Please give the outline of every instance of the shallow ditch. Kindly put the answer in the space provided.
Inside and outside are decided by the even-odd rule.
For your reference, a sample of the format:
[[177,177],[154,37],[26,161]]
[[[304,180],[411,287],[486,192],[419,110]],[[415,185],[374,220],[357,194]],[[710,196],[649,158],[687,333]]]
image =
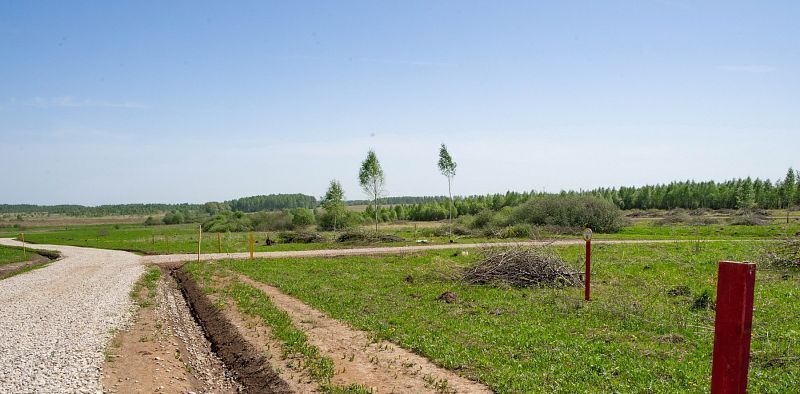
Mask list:
[[191,277],[186,271],[179,267],[170,269],[170,274],[177,282],[181,291],[189,306],[190,312],[202,329],[211,346],[212,351],[218,356],[231,371],[235,380],[242,386],[243,392],[250,393],[287,393],[292,391],[288,385],[273,369],[266,357],[243,337],[236,328],[212,302],[205,294],[202,289]]

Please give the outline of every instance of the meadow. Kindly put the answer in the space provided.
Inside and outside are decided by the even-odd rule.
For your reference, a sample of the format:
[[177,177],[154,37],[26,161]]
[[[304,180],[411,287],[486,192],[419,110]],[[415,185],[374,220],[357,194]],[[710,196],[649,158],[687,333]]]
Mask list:
[[[516,288],[500,285],[468,285],[457,279],[459,271],[479,258],[475,254],[461,255],[457,250],[420,253],[405,256],[242,260],[188,265],[196,275],[211,278],[230,270],[276,287],[339,320],[410,349],[444,367],[485,383],[496,392],[708,392],[713,336],[715,283],[717,260],[757,261],[766,243],[754,241],[730,243],[682,243],[627,245],[596,245],[594,250],[593,301],[584,302],[581,288]],[[800,308],[796,302],[800,275],[797,271],[774,269],[762,264],[757,276],[750,384],[751,392],[783,393],[793,391],[800,376],[800,333],[797,324]],[[581,247],[558,247],[558,254],[579,269]],[[447,304],[436,297],[447,290],[457,294],[457,303]]]
[[[199,224],[185,224],[148,226],[140,224],[95,224],[91,225],[50,226],[31,227],[25,230],[25,241],[37,244],[56,244],[122,250],[143,254],[197,253]],[[699,226],[695,225],[676,225],[664,226],[655,224],[651,221],[634,221],[616,233],[603,234],[598,232],[594,237],[600,240],[623,239],[679,239],[683,240],[772,239],[793,235],[800,231],[800,221],[794,220],[788,224],[776,219],[773,224],[754,226],[719,224]],[[316,243],[279,243],[269,246],[265,244],[268,237],[273,241],[279,240],[279,232],[253,231],[256,252],[347,248],[366,246],[393,246],[418,245],[417,240],[424,240],[426,244],[449,244],[445,222],[403,222],[380,226],[381,233],[398,236],[406,240],[399,242],[385,242],[369,245],[363,245],[335,242],[335,238],[339,233],[328,231],[319,232],[327,241]],[[217,244],[217,233],[203,233],[202,253],[231,252],[248,252],[248,232],[225,232],[219,234],[221,244]],[[536,228],[530,237],[497,238],[479,235],[454,236],[454,242],[461,243],[520,241],[534,239],[551,239],[580,238],[579,231],[572,234],[566,234],[545,228]],[[20,237],[20,229],[0,228],[0,237]],[[365,226],[362,231],[373,231]]]

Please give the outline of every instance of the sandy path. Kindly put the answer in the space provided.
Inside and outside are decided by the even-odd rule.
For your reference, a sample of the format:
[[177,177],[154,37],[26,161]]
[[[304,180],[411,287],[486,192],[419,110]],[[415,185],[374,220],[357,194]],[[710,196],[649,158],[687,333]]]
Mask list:
[[[100,367],[104,359],[103,351],[114,330],[130,320],[132,309],[129,291],[143,271],[139,256],[127,252],[52,245],[36,245],[40,248],[59,251],[63,258],[43,268],[0,281],[0,392],[95,392],[100,390]],[[0,239],[0,244],[18,246],[22,243],[8,239]]]
[[[491,247],[518,246],[534,246],[551,245],[555,246],[572,245],[582,245],[585,241],[578,239],[570,239],[568,240],[552,240],[517,242],[476,243],[464,244],[442,244],[418,246],[382,247],[370,247],[346,249],[330,249],[298,251],[257,252],[253,255],[257,258],[321,257],[351,256],[360,255],[395,254],[422,251],[452,249],[469,249]],[[197,259],[197,254],[171,254],[167,255],[152,255],[143,257],[143,262],[157,264],[190,261]],[[609,244],[650,244],[684,242],[699,242],[695,240],[593,240],[592,244],[596,245]],[[201,254],[201,260],[241,259],[249,258],[249,253],[209,253]],[[731,240],[704,240],[703,242],[731,242]]]

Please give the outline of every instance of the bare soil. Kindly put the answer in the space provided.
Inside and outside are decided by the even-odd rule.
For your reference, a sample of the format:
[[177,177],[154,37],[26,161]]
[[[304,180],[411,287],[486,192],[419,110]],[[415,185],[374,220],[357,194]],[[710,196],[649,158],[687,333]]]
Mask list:
[[396,393],[400,392],[429,393],[453,392],[458,393],[491,393],[489,389],[481,384],[460,376],[453,372],[437,366],[427,359],[386,341],[373,341],[366,332],[358,330],[332,318],[300,301],[281,292],[276,288],[240,275],[241,281],[259,289],[269,296],[274,305],[288,313],[294,325],[306,333],[309,343],[318,347],[321,353],[333,360],[335,367],[335,374],[332,380],[333,384],[344,386],[355,383],[370,388],[376,393]]
[[185,271],[179,269],[172,272],[173,277],[177,280],[194,316],[200,323],[214,351],[232,372],[235,379],[241,385],[244,392],[251,393],[285,393],[292,392],[290,387],[273,369],[265,355],[243,337],[236,328],[211,301]]
[[0,278],[10,275],[17,271],[24,269],[28,267],[34,266],[47,263],[53,260],[49,258],[38,254],[33,254],[29,260],[20,262],[6,264],[0,265]]
[[[200,327],[195,323],[181,294],[172,278],[163,274],[158,283],[152,305],[140,308],[132,325],[116,334],[106,351],[106,361],[103,367],[102,385],[107,393],[181,393],[194,392],[237,393],[240,388],[224,365],[214,354]],[[145,287],[139,293],[140,299],[149,299]]]

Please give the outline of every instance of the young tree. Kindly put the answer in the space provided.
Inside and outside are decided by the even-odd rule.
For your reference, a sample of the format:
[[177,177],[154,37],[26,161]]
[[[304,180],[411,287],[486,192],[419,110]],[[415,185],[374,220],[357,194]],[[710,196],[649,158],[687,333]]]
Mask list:
[[786,222],[789,223],[789,211],[792,205],[794,199],[794,195],[796,182],[796,176],[795,171],[791,168],[789,168],[786,175],[782,185],[783,189],[781,194],[782,195],[786,210]]
[[453,160],[446,147],[445,144],[441,144],[439,154],[438,168],[443,175],[447,177],[448,182],[449,204],[449,232],[451,242],[452,240],[452,209],[453,205],[452,190],[451,186],[453,177],[455,176],[457,164]]
[[322,199],[321,204],[328,214],[333,215],[333,231],[336,231],[337,227],[337,219],[339,215],[344,209],[344,192],[339,182],[335,179],[330,181],[329,187]]
[[381,167],[374,150],[370,149],[365,160],[362,162],[359,174],[359,179],[360,185],[365,193],[374,201],[375,209],[375,230],[378,231],[378,217],[380,210],[378,203],[379,198],[383,195],[385,183],[384,173]]

